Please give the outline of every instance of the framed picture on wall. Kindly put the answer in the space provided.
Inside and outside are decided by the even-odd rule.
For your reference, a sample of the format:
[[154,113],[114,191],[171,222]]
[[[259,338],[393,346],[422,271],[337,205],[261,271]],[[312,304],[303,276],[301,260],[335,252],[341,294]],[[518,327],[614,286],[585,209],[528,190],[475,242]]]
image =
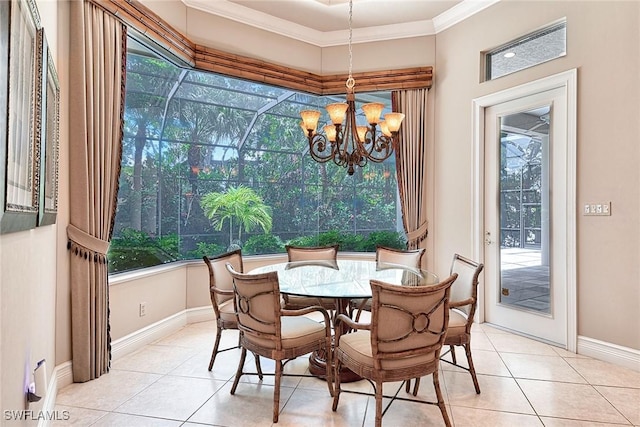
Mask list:
[[39,69],[39,88],[41,95],[41,102],[36,104],[41,108],[37,112],[40,122],[38,139],[37,143],[40,160],[39,177],[39,204],[38,225],[50,225],[56,222],[58,198],[58,161],[59,139],[59,113],[60,91],[59,82],[52,55],[49,49],[44,29],[39,29],[38,46],[39,50],[38,59],[41,65]]
[[12,0],[0,2],[0,102],[4,113],[0,121],[0,160],[3,183],[0,192],[0,233],[4,233],[25,230],[36,226],[39,206],[38,172],[40,165],[37,149],[37,140],[39,121],[36,115],[40,94],[38,87],[37,39],[40,20],[34,0]]

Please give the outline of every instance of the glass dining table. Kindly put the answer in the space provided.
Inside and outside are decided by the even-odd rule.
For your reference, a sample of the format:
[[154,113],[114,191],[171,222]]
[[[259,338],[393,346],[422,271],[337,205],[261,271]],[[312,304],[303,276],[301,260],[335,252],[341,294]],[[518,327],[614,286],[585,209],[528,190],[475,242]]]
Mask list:
[[[352,301],[365,299],[373,297],[369,281],[373,279],[400,286],[424,286],[437,284],[439,280],[438,276],[431,272],[401,265],[381,263],[365,260],[340,260],[336,261],[315,260],[281,263],[264,266],[251,270],[252,274],[277,271],[281,294],[318,298],[327,298],[334,299],[336,303],[336,310],[335,317],[339,314],[349,314]],[[309,369],[312,374],[322,378],[325,374],[326,359],[324,354],[316,353],[311,354]],[[341,372],[341,381],[345,382],[354,381],[360,378],[350,371]],[[339,334],[345,333],[344,324],[337,324]]]

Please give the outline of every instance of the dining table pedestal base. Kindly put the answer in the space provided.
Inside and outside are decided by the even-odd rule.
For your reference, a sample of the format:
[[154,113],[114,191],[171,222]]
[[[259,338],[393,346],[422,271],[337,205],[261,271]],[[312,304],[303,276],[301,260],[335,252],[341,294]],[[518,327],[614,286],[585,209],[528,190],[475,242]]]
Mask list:
[[[326,353],[323,351],[313,351],[309,357],[309,370],[311,374],[319,378],[326,380]],[[340,383],[347,383],[361,380],[362,378],[352,371],[344,367],[340,371]]]

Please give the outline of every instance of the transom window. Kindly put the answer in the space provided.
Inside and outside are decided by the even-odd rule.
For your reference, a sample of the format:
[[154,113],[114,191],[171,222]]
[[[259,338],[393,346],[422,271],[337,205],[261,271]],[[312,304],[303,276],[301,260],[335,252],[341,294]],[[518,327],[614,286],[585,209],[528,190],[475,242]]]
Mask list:
[[537,31],[510,42],[497,48],[484,53],[485,63],[485,81],[494,79],[561,57],[566,55],[566,20]]

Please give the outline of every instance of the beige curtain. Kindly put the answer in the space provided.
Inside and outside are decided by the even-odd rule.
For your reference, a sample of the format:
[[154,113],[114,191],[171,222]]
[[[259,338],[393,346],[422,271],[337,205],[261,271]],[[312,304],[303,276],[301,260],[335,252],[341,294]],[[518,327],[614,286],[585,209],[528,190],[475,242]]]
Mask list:
[[110,369],[110,356],[108,278],[106,260],[115,214],[121,156],[122,119],[124,96],[126,41],[126,28],[113,17],[94,5],[84,1],[71,1],[69,81],[70,85],[70,223],[67,229],[68,248],[72,252],[70,265],[71,287],[73,380],[77,382],[84,382],[98,377]]
[[404,113],[405,117],[400,132],[400,143],[396,150],[396,160],[397,176],[404,229],[407,235],[408,249],[416,249],[427,236],[428,232],[427,211],[427,202],[424,190],[427,179],[426,161],[427,107],[427,99],[428,89],[417,89],[413,90],[392,91],[392,98],[393,110]]

